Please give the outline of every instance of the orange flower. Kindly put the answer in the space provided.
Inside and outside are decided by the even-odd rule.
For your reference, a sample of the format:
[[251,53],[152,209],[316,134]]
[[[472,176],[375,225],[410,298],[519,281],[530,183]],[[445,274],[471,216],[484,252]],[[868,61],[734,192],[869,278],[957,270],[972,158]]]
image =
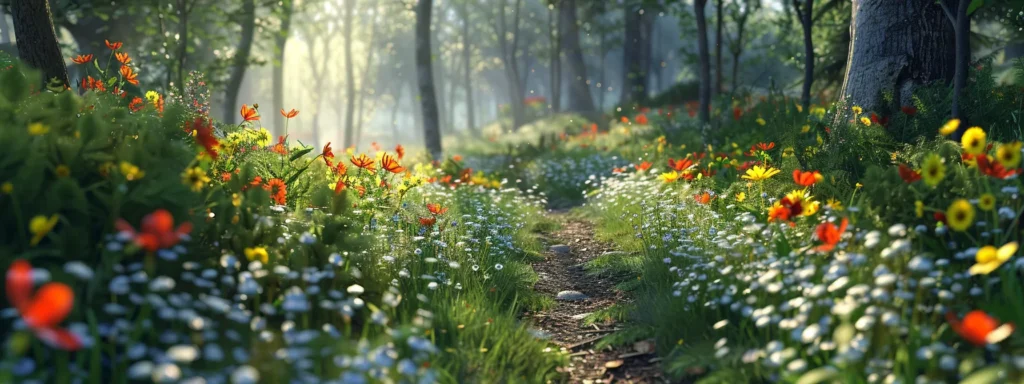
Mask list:
[[18,260],[11,264],[6,276],[5,288],[8,301],[17,311],[22,319],[37,337],[53,347],[73,352],[83,346],[78,336],[63,328],[57,327],[58,323],[62,322],[72,310],[74,303],[74,291],[65,284],[53,282],[45,284],[32,296],[32,267],[26,260]]
[[323,148],[321,155],[325,162],[328,168],[333,167],[333,165],[331,161],[335,156],[331,147],[331,142],[328,142]]
[[227,182],[231,180],[232,176],[231,177],[231,173],[227,172],[222,172],[221,175],[221,179],[223,182]]
[[136,112],[137,112],[144,108],[145,104],[142,98],[140,97],[134,97],[128,106],[131,111]]
[[445,213],[449,210],[448,209],[447,207],[443,207],[439,204],[435,203],[427,203],[426,206],[429,212],[434,215],[440,215]]
[[775,147],[775,143],[771,142],[767,143],[761,142],[756,145],[757,149],[761,150],[762,151],[767,151],[771,150]]
[[[340,178],[336,183],[335,185],[334,192],[336,195],[341,193],[346,187],[347,186],[345,180],[344,182],[344,178]],[[340,166],[343,163],[339,163]]]
[[645,161],[641,163],[634,165],[635,169],[638,171],[646,171],[651,168],[652,164],[649,162]]
[[336,167],[335,169],[335,173],[339,175],[345,175],[347,172],[347,167],[343,162],[339,162]]
[[963,338],[976,346],[982,347],[988,344],[993,344],[998,343],[1005,339],[1013,333],[1014,329],[1014,325],[1008,323],[1000,325],[997,320],[980,310],[974,310],[965,315],[962,320],[958,319],[953,312],[946,312],[946,318],[953,330]]
[[371,148],[376,152],[380,151],[381,149],[378,143],[376,142],[372,142],[371,144]]
[[668,163],[669,168],[673,169],[673,170],[682,172],[688,169],[695,164],[692,160],[688,158],[676,160],[669,158]]
[[361,154],[358,156],[353,156],[349,159],[356,167],[367,170],[371,172],[375,171],[375,164],[374,160],[365,154]]
[[700,204],[704,205],[709,204],[712,198],[709,192],[702,192],[704,193],[695,194],[694,197],[695,201]]
[[108,48],[112,50],[117,50],[121,48],[123,44],[122,42],[110,42],[109,40],[105,40],[105,43]]
[[279,136],[279,139],[277,143],[271,147],[271,151],[278,154],[283,156],[288,154],[287,146],[286,148],[285,143],[285,136]]
[[843,218],[838,228],[833,223],[823,223],[818,226],[816,230],[816,236],[823,244],[815,248],[819,251],[826,252],[833,250],[840,240],[848,225],[848,218]]
[[240,113],[244,121],[248,122],[249,121],[255,121],[260,120],[260,116],[255,108],[250,108],[247,104],[243,104],[241,108]]
[[912,183],[921,179],[921,175],[919,172],[912,169],[905,164],[900,164],[898,167],[898,172],[900,177],[908,184]]
[[789,221],[791,213],[790,209],[778,203],[777,203],[769,209],[769,213],[768,220],[770,222],[777,220],[784,221]]
[[139,81],[137,79],[137,74],[129,66],[125,65],[120,68],[120,73],[124,80],[129,83],[135,85],[139,85]]
[[214,160],[218,159],[218,154],[216,150],[219,144],[218,140],[213,134],[213,125],[211,121],[201,117],[197,117],[191,124],[190,127],[186,127],[186,131],[194,135],[196,142],[202,146],[207,154]]
[[643,125],[647,125],[648,123],[648,119],[645,114],[641,114],[636,117],[635,118],[635,122],[638,124]]
[[629,123],[629,118],[625,116],[622,116],[620,119],[621,122],[624,123]]
[[356,185],[355,188],[359,194],[360,198],[361,197],[366,193],[366,189],[365,186],[360,185]]
[[286,205],[286,185],[283,180],[276,178],[269,180],[266,185],[268,187],[271,194],[271,198],[279,205]]
[[421,226],[428,227],[433,226],[436,222],[436,218],[434,217],[419,217],[419,222]]
[[142,218],[141,229],[138,233],[128,222],[123,219],[119,219],[116,223],[115,227],[119,232],[129,234],[138,246],[150,252],[154,252],[161,249],[168,249],[178,244],[182,237],[190,233],[192,229],[192,224],[188,222],[181,223],[175,230],[174,225],[174,218],[169,212],[163,209],[159,209]]
[[280,110],[281,115],[288,119],[289,119],[293,118],[297,116],[299,112],[298,110],[292,109],[291,110],[287,112],[283,109]]
[[381,167],[386,170],[392,173],[400,173],[405,171],[405,168],[401,166],[395,158],[385,153],[381,159]]
[[403,159],[404,155],[405,155],[405,151],[404,147],[400,144],[399,144],[395,146],[395,151],[397,155],[399,160]]
[[118,52],[116,53],[115,54],[115,58],[121,63],[125,65],[129,64],[132,60],[127,53],[122,52]]
[[796,183],[797,184],[805,187],[809,187],[823,180],[823,176],[817,171],[807,171],[793,170],[793,178]]
[[73,58],[72,61],[76,64],[86,64],[92,61],[94,56],[91,54],[82,55],[80,54]]
[[461,162],[463,159],[464,158],[460,155],[454,155],[452,158],[453,161],[457,162]]

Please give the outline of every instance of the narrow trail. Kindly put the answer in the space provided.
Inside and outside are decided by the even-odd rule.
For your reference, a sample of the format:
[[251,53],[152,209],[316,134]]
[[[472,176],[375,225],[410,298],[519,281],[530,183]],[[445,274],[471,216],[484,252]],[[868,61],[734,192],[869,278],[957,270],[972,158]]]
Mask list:
[[653,350],[653,344],[642,343],[638,345],[597,350],[594,345],[603,338],[620,329],[621,325],[608,321],[584,326],[584,318],[588,315],[629,299],[624,293],[615,289],[616,282],[606,278],[588,275],[584,268],[585,263],[615,249],[609,244],[598,242],[594,237],[593,224],[569,214],[565,210],[549,211],[548,216],[561,224],[560,229],[542,235],[548,247],[544,260],[533,265],[540,278],[534,289],[555,299],[555,304],[550,308],[541,312],[529,313],[525,316],[541,334],[547,336],[552,343],[568,351],[572,360],[563,372],[569,383],[666,383]]

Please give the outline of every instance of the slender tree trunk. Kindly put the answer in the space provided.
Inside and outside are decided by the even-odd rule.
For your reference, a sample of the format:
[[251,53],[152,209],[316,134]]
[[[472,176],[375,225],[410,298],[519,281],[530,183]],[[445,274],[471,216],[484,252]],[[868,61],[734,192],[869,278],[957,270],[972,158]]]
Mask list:
[[188,28],[188,21],[191,10],[194,5],[187,0],[178,0],[179,22],[179,36],[177,60],[178,59],[176,81],[178,88],[184,90],[184,79],[185,67],[187,63],[189,39]]
[[595,112],[595,106],[587,82],[586,68],[579,39],[579,32],[577,22],[577,15],[576,0],[563,0],[559,3],[560,7],[560,12],[562,44],[567,58],[570,82],[569,93],[569,109],[578,112]]
[[[971,50],[970,45],[970,19],[967,10],[970,0],[959,0],[956,7],[953,11],[954,32],[955,36],[955,66],[951,113],[953,118],[964,118],[961,108],[960,100],[966,87],[968,76],[968,67],[970,63]],[[957,139],[966,130],[967,124],[961,124],[961,128],[957,132]]]
[[344,56],[346,83],[346,108],[344,118],[345,129],[344,138],[344,145],[347,147],[354,145],[354,122],[356,91],[354,69],[352,55],[352,35],[354,20],[355,6],[356,0],[345,0],[344,31]]
[[476,120],[474,107],[474,103],[472,79],[472,44],[470,23],[468,6],[464,2],[460,8],[463,23],[462,28],[462,37],[463,49],[462,53],[464,77],[464,89],[466,101],[467,127],[474,135],[480,134],[476,129]]
[[558,22],[555,20],[556,8],[549,8],[548,19],[549,35],[551,47],[550,58],[550,69],[551,73],[550,77],[551,97],[550,104],[553,113],[558,113],[561,109],[562,86],[561,71],[561,39],[558,32]]
[[238,99],[240,88],[242,84],[248,63],[254,38],[255,30],[255,0],[243,0],[241,12],[239,16],[243,18],[241,25],[241,36],[233,61],[231,74],[225,90],[226,94],[225,100],[224,117],[224,122],[231,122],[235,121],[238,105]]
[[[499,47],[502,52],[503,67],[506,78],[510,109],[512,113],[512,131],[517,131],[525,122],[525,113],[524,109],[522,84],[519,71],[517,54],[519,34],[519,24],[522,0],[515,0],[515,11],[513,24],[510,29],[506,20],[505,7],[497,7],[497,22],[499,41]],[[512,41],[510,45],[505,37],[512,33]]]
[[[795,9],[799,18],[803,33],[804,51],[804,76],[801,99],[802,106],[806,109],[809,109],[811,96],[811,89],[814,78],[814,54],[812,37],[813,17],[813,0],[797,0],[793,0]],[[803,6],[799,5],[803,1]]]
[[47,0],[16,0],[10,5],[13,18],[19,58],[24,63],[42,72],[44,84],[53,79],[60,82],[64,85],[70,85],[64,59],[59,46],[53,24],[49,5]]
[[416,41],[416,62],[420,97],[423,113],[425,144],[433,159],[440,160],[442,156],[442,151],[438,113],[438,108],[432,74],[431,48],[430,43],[432,33],[430,29],[433,0],[419,0],[416,9]]
[[624,73],[622,91],[619,104],[625,105],[643,102],[646,98],[648,92],[646,88],[651,61],[651,51],[653,23],[649,16],[640,12],[644,9],[638,5],[630,5],[625,8],[625,32],[623,50],[623,63]]
[[699,108],[698,115],[701,125],[708,125],[710,121],[711,84],[710,65],[710,56],[708,40],[708,34],[706,18],[706,8],[707,0],[695,0],[694,3],[698,35],[699,75]]
[[283,0],[281,15],[281,26],[274,39],[274,50],[275,60],[273,63],[273,72],[272,76],[273,88],[273,102],[274,128],[277,135],[282,135],[285,124],[285,118],[278,111],[285,109],[284,103],[285,85],[284,79],[285,51],[291,30],[292,15],[294,8],[294,4],[293,0]]
[[868,109],[878,108],[882,102],[881,95],[885,92],[891,92],[896,102],[906,106],[910,101],[910,97],[915,87],[937,81],[949,81],[954,77],[955,40],[952,26],[945,17],[940,7],[929,1],[852,0],[851,40],[844,81],[841,94],[848,105],[856,105]]
[[732,80],[731,92],[736,93],[739,88],[739,68],[744,46],[744,39],[746,21],[751,11],[749,8],[745,8],[736,21],[737,27],[735,42],[730,48],[732,55],[732,69],[731,82]]
[[[715,40],[716,44],[715,51],[715,83],[714,92],[716,95],[723,93],[723,74],[724,70],[723,61],[723,26],[724,0],[716,0],[716,33]],[[813,0],[808,0],[809,2]]]
[[12,26],[7,22],[7,18],[5,13],[0,6],[0,44],[4,44],[9,43],[13,41],[12,36]]
[[[364,67],[363,81],[357,96],[357,103],[355,110],[359,112],[359,117],[355,123],[355,142],[359,144],[362,140],[363,129],[368,115],[372,117],[373,110],[376,108],[374,103],[368,114],[364,114],[364,106],[366,97],[368,90],[376,88],[376,85],[372,88],[367,86],[370,82],[375,66],[375,61],[377,49],[376,44],[378,26],[375,22],[370,31],[369,42],[367,46],[369,52]],[[377,84],[378,86],[380,81],[378,77]]]

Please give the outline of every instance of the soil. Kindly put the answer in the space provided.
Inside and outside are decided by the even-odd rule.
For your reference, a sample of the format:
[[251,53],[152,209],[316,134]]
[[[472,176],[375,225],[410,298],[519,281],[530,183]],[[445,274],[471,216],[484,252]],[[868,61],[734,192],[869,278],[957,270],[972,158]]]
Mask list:
[[[539,312],[525,314],[525,318],[531,321],[536,330],[548,336],[551,342],[569,353],[572,362],[562,370],[568,383],[668,383],[661,371],[657,357],[652,351],[654,341],[646,341],[636,346],[609,347],[599,350],[594,346],[600,339],[611,334],[623,326],[612,321],[605,321],[585,327],[583,317],[618,303],[628,302],[630,297],[615,288],[616,280],[588,275],[584,268],[584,264],[606,252],[615,250],[613,246],[595,240],[593,224],[561,210],[549,212],[549,216],[562,224],[559,229],[543,235],[547,248],[544,260],[533,265],[540,278],[534,289],[553,298],[560,292],[568,290],[583,292],[588,298],[576,301],[555,300],[555,304],[549,309]],[[570,250],[568,254],[560,254],[549,250],[551,245],[568,245]]]

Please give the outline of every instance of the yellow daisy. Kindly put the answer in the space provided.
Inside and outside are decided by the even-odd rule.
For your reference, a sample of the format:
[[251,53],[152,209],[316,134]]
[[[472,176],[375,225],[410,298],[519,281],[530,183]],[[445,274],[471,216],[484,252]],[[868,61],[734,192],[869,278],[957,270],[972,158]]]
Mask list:
[[979,127],[970,127],[964,134],[961,140],[962,147],[966,153],[973,155],[977,155],[984,152],[986,144],[986,135],[983,129]]
[[956,231],[965,231],[972,225],[975,214],[975,211],[972,205],[965,199],[958,199],[950,205],[946,212],[947,223],[950,228]]
[[993,246],[989,245],[979,249],[976,254],[976,263],[968,270],[971,275],[983,274],[987,275],[997,269],[1014,255],[1018,249],[1018,244],[1015,242],[1011,242],[997,249]]

